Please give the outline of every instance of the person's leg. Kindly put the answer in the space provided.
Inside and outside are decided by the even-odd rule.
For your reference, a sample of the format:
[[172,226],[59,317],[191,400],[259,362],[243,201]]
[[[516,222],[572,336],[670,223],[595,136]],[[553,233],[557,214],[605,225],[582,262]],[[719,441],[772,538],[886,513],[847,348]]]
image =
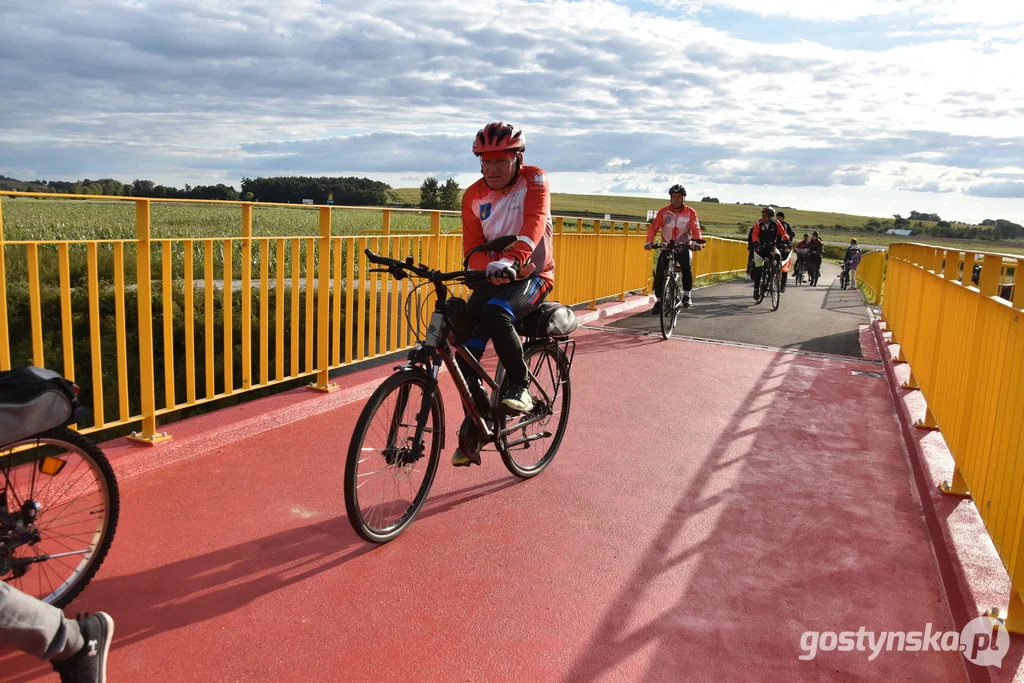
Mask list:
[[[515,328],[515,322],[536,310],[546,297],[551,287],[547,282],[537,276],[500,287],[484,307],[481,316],[482,325],[492,340],[496,354],[501,362],[508,380],[508,393],[523,394],[527,389],[527,370],[523,355],[521,340]],[[503,394],[502,404],[509,405],[508,396]]]
[[[485,352],[487,344],[490,338],[488,332],[481,319],[484,307],[489,300],[499,291],[499,287],[487,283],[476,287],[467,302],[467,310],[470,317],[478,322],[472,336],[463,346],[479,361]],[[480,378],[467,362],[463,360],[460,356],[456,356],[458,366],[466,379],[475,402],[480,410],[485,411],[489,410],[489,397]]]
[[661,303],[662,293],[667,267],[669,255],[665,249],[659,252],[654,278],[654,293],[657,301],[651,311],[652,314],[659,314],[661,307]]
[[752,273],[754,298],[756,299],[760,290],[763,267],[765,262],[765,258],[755,250],[752,253],[752,266],[753,270]]
[[693,252],[688,249],[684,249],[677,253],[676,259],[681,272],[683,295],[682,299],[684,307],[689,307],[691,303],[691,293],[693,286],[692,256]]
[[67,659],[83,647],[83,639],[77,622],[65,618],[61,610],[22,592],[0,580],[0,644],[11,646],[45,660]]

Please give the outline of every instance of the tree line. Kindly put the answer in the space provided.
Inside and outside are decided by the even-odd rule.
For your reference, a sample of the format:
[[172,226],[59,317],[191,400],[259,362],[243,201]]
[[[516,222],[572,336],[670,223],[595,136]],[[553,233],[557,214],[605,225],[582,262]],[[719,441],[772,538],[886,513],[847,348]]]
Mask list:
[[236,200],[281,203],[300,203],[307,199],[316,204],[325,204],[329,201],[338,205],[361,206],[383,206],[389,199],[390,185],[365,178],[349,177],[315,177],[296,176],[243,178],[240,191],[226,184],[192,186],[185,184],[184,189],[158,184],[150,180],[138,179],[129,184],[113,179],[86,179],[75,181],[49,181],[45,180],[23,181],[0,175],[0,189],[39,191],[69,194],[181,199]]
[[434,210],[459,210],[461,206],[461,188],[454,178],[449,178],[442,186],[436,177],[431,176],[426,178],[420,187],[420,208]]

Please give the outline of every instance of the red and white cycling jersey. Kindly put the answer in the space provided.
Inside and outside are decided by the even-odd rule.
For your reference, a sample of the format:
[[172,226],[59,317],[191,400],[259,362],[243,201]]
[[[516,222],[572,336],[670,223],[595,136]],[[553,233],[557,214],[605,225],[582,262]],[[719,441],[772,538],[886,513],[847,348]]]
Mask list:
[[701,231],[696,211],[690,207],[685,205],[678,210],[669,205],[659,210],[655,218],[652,222],[647,233],[647,241],[651,243],[660,229],[663,242],[673,241],[680,242],[690,239],[702,239]]
[[469,187],[464,194],[462,204],[463,238],[464,254],[478,246],[502,236],[516,235],[519,239],[503,252],[479,252],[470,257],[469,268],[483,271],[488,263],[504,258],[516,259],[523,266],[529,263],[536,264],[534,274],[553,284],[554,280],[554,263],[552,251],[552,219],[550,213],[550,198],[548,182],[544,171],[538,167],[523,165],[514,184],[502,190],[491,190],[482,178]]

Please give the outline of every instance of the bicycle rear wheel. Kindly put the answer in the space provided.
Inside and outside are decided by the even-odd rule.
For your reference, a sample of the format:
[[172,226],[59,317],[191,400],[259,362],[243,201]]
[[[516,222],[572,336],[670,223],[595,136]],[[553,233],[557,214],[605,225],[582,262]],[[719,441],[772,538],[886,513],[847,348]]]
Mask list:
[[[552,461],[564,436],[571,404],[571,387],[568,360],[559,345],[550,339],[539,339],[527,344],[524,350],[524,358],[530,374],[529,390],[534,402],[533,411],[523,414],[499,412],[496,426],[498,430],[505,433],[504,441],[499,440],[498,449],[504,463],[511,473],[524,479],[536,476]],[[502,376],[500,384],[506,383]]]
[[[383,543],[396,538],[413,520],[425,501],[435,475],[444,439],[443,405],[434,379],[420,368],[396,373],[385,380],[369,399],[358,420],[349,446],[344,479],[345,503],[349,520],[358,535],[368,542]],[[418,421],[422,421],[422,435],[417,443],[416,434]],[[428,393],[433,395],[428,405],[423,406]]]
[[781,271],[778,267],[774,267],[771,273],[771,279],[769,285],[772,310],[774,311],[779,308],[781,293]]
[[666,340],[671,337],[678,316],[677,299],[678,295],[676,279],[667,273],[663,287],[662,306],[660,320],[662,337]]
[[0,579],[30,595],[58,607],[64,607],[82,591],[96,573],[108,553],[117,525],[119,513],[119,492],[115,476],[105,454],[88,438],[68,428],[57,428],[0,449],[0,549]]

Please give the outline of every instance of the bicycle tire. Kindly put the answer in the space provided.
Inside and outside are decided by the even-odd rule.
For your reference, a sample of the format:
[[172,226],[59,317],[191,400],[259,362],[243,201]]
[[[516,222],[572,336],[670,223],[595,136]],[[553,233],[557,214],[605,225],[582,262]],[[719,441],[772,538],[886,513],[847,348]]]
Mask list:
[[772,311],[776,311],[779,307],[781,298],[781,271],[779,267],[774,267],[771,274],[770,291]]
[[[412,416],[414,421],[425,393],[436,386],[436,381],[420,367],[401,371],[391,375],[376,389],[360,413],[349,445],[344,478],[344,493],[346,509],[350,524],[361,538],[371,543],[386,543],[401,534],[413,521],[425,502],[437,470],[440,454],[444,444],[444,417],[441,393],[435,390],[427,418],[431,442],[423,478],[420,485],[397,521],[382,528],[374,526],[360,507],[360,488],[374,480],[359,481],[361,477],[377,474],[390,469],[393,483],[405,473],[415,472],[416,461],[399,466],[388,462],[388,457],[395,457],[395,452],[387,453],[391,446],[387,445],[382,449],[365,446],[368,434],[379,411],[393,393],[398,392],[395,410],[402,406],[402,415],[392,414],[391,418],[384,418],[388,442],[395,439],[391,432],[401,427],[409,427],[401,421],[410,405],[415,406]],[[378,450],[384,459],[385,468],[360,475],[358,465],[371,459],[361,457],[366,451]],[[404,386],[410,389],[414,384],[422,390],[417,403],[406,394],[403,407],[401,392]],[[401,508],[401,503],[391,507]],[[381,436],[379,429],[374,436]],[[370,508],[370,518],[374,508]]]
[[[549,339],[539,339],[528,343],[524,349],[524,359],[534,376],[530,378],[531,392],[534,396],[535,406],[534,411],[524,417],[537,413],[539,399],[536,384],[539,380],[548,392],[555,390],[547,409],[549,417],[554,415],[557,406],[558,422],[545,452],[533,465],[526,465],[518,460],[515,453],[530,449],[533,442],[526,442],[522,448],[508,447],[509,439],[498,441],[497,448],[504,464],[513,475],[525,479],[534,477],[546,468],[554,458],[561,444],[568,422],[571,405],[570,367],[563,351],[555,342]],[[496,427],[500,432],[515,425],[508,425],[510,420],[524,418],[521,414],[498,413]],[[525,432],[536,426],[543,429],[548,423],[544,421],[534,423],[523,428],[523,434],[519,438],[531,437]],[[500,377],[499,384],[505,384],[504,368],[499,368]],[[551,385],[558,384],[557,389],[553,386],[544,386],[548,379]],[[548,361],[536,358],[543,355]]]
[[677,290],[675,281],[672,277],[667,275],[663,286],[662,307],[660,317],[661,333],[664,339],[669,339],[672,335],[676,319],[678,315],[676,298],[677,296]]
[[[30,595],[59,608],[65,607],[81,593],[95,575],[108,554],[119,520],[119,491],[116,478],[106,456],[96,443],[84,435],[65,427],[59,427],[0,448],[0,491],[6,501],[18,482],[12,474],[18,466],[33,462],[32,489],[27,497],[14,495],[40,504],[35,522],[42,540],[32,546],[40,555],[46,555],[47,540],[55,537],[48,534],[45,518],[48,510],[59,511],[58,519],[66,539],[76,539],[91,534],[90,549],[57,587],[47,592],[42,587],[42,577],[35,581],[23,580],[30,576],[54,575],[55,569],[42,570],[53,560],[63,567],[70,566],[59,556],[29,565],[23,577],[14,578],[13,574],[0,576],[2,580]],[[91,481],[82,481],[90,471],[96,478],[98,499],[83,509],[84,529],[78,533],[69,530],[77,513],[73,509],[72,504],[84,498],[88,504],[92,498]],[[55,505],[36,499],[35,483],[43,476],[49,476],[45,494],[74,495],[72,500]],[[52,485],[63,473],[72,477],[78,470],[78,465],[66,468],[70,459],[61,455],[76,453],[89,469],[70,481],[63,480],[57,487]],[[55,552],[67,553],[70,540],[56,541]],[[55,474],[44,473],[44,463],[61,462]],[[103,507],[99,514],[95,506],[100,501]],[[34,583],[40,588],[32,591],[30,583]],[[34,475],[37,468],[41,474],[39,478]],[[53,448],[64,452],[55,454]],[[18,557],[12,553],[9,559]]]

